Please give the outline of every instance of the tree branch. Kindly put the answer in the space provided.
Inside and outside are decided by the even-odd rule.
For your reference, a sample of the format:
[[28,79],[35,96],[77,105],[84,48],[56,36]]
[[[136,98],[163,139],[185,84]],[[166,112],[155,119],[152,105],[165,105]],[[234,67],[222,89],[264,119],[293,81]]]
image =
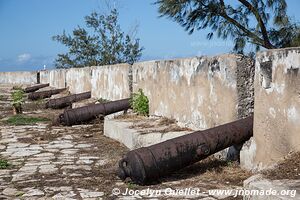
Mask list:
[[267,31],[264,23],[257,9],[250,3],[246,0],[239,0],[239,2],[240,2],[250,10],[254,15],[260,27],[262,34],[264,42],[264,46],[269,49],[271,49],[275,48],[271,43],[268,36],[268,32]]
[[244,26],[234,19],[229,16],[226,11],[224,0],[220,0],[221,8],[222,8],[222,12],[219,13],[219,15],[234,25],[239,29],[244,32],[247,36],[253,39],[258,43],[264,47],[268,49],[269,49],[269,46],[265,44],[265,40],[262,39],[254,33],[249,30]]

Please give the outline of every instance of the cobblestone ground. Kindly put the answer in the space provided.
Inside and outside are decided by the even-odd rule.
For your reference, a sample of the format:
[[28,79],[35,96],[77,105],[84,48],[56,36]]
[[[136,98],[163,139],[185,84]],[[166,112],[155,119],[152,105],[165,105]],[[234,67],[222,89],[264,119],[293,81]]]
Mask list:
[[[215,180],[209,176],[198,176],[204,172],[203,168],[207,167],[205,163],[195,167],[186,169],[173,175],[167,179],[158,184],[150,186],[140,186],[130,183],[123,183],[115,174],[116,164],[122,155],[129,150],[117,142],[105,137],[102,132],[102,123],[98,122],[94,124],[69,127],[53,126],[48,122],[32,125],[12,126],[7,124],[4,120],[12,114],[9,95],[11,86],[0,85],[1,96],[0,107],[0,158],[8,160],[11,165],[8,169],[0,169],[0,199],[137,199],[146,198],[141,194],[134,194],[130,196],[112,195],[112,189],[117,188],[122,192],[129,190],[161,189],[161,191],[166,191],[166,188],[179,189],[183,189],[187,187],[195,187],[200,188],[204,192],[197,196],[182,196],[157,194],[154,199],[188,199],[192,198],[209,200],[220,199],[231,199],[231,197],[226,196],[210,196],[205,192],[209,189],[224,188],[236,188],[240,184],[232,183],[220,177],[220,181]],[[30,111],[26,111],[25,115],[40,116],[47,116],[53,114],[58,114],[50,110],[38,110],[34,109]],[[212,164],[219,168],[224,164]]]

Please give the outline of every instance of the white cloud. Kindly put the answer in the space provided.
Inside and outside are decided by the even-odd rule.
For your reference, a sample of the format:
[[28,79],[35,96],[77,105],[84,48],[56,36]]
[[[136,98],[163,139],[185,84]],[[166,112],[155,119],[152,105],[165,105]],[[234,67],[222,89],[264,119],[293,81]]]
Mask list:
[[31,56],[29,53],[26,53],[18,55],[17,61],[20,62],[25,62],[29,60],[30,60]]

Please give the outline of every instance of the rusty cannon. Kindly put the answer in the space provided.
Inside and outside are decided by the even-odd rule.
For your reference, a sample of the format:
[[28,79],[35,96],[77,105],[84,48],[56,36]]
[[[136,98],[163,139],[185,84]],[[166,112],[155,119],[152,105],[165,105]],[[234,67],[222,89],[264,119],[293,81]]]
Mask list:
[[48,98],[55,94],[57,94],[67,89],[65,88],[61,88],[63,89],[56,89],[44,91],[37,92],[33,92],[28,94],[28,99],[32,100],[36,100],[41,99]]
[[130,99],[128,98],[124,99],[105,103],[99,104],[95,104],[87,106],[77,108],[73,109],[68,109],[64,111],[65,112],[60,115],[59,114],[59,119],[58,119],[60,123],[69,126],[79,124],[95,119],[97,116],[102,115],[104,116],[118,112],[127,110],[131,108],[130,103]]
[[55,99],[50,99],[46,104],[46,108],[49,108],[58,109],[70,106],[74,102],[80,101],[82,100],[91,98],[91,92],[85,92],[83,93],[75,94],[64,97],[59,98]]
[[26,93],[34,92],[42,88],[47,87],[50,85],[48,84],[38,84],[40,85],[36,85],[25,88],[24,91]]
[[130,151],[119,161],[118,175],[123,181],[128,177],[134,182],[141,185],[151,184],[156,181],[161,177],[165,176],[175,171],[183,168],[201,160],[215,153],[233,145],[240,144],[248,140],[253,134],[253,117],[249,117],[244,119],[239,120],[213,128],[202,131],[197,131],[190,134],[165,141],[148,147],[144,147]]

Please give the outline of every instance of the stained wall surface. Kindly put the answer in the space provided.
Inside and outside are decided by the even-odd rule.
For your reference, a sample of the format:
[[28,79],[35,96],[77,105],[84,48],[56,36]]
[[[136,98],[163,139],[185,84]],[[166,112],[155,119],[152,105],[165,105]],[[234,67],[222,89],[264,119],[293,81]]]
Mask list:
[[37,72],[29,72],[23,71],[25,72],[0,72],[0,83],[7,84],[32,84],[37,83]]
[[92,67],[92,77],[91,81],[92,93],[92,97],[99,99],[102,98],[102,99],[113,100],[117,100],[130,97],[130,84],[129,75],[130,65],[126,64],[119,64],[115,65],[101,66],[96,67]]
[[[249,69],[253,68],[253,64],[248,59],[239,55],[228,54],[212,57],[198,57],[160,61],[151,61],[135,63],[132,68],[133,84],[133,90],[136,91],[141,88],[149,99],[150,103],[150,115],[154,115],[163,116],[176,119],[181,124],[188,127],[196,129],[205,129],[236,120],[240,117],[239,111],[240,103],[251,104],[253,96],[250,88],[248,94],[242,95],[239,90],[246,85],[245,82],[242,84],[238,81],[245,81],[237,79],[237,74],[242,72],[242,68]],[[241,111],[241,115],[248,115],[246,113]]]
[[66,70],[66,85],[69,89],[69,91],[73,94],[80,93],[84,92],[91,91],[91,84],[92,74],[91,67],[85,67],[83,68],[73,68]]
[[50,82],[50,71],[46,70],[41,70],[43,71],[39,71],[40,77],[40,82],[41,84],[45,84]]
[[259,169],[271,166],[288,154],[289,152],[296,151],[300,151],[300,74],[299,70],[300,66],[300,48],[288,48],[290,49],[271,50],[258,53],[256,59],[255,88],[254,133],[254,138],[250,146],[252,155],[248,158],[252,158],[250,168],[257,168]]
[[60,88],[65,88],[67,86],[66,81],[66,71],[68,70],[62,69],[54,69],[56,70],[51,70],[49,75],[50,79],[49,77],[49,82],[51,87]]

